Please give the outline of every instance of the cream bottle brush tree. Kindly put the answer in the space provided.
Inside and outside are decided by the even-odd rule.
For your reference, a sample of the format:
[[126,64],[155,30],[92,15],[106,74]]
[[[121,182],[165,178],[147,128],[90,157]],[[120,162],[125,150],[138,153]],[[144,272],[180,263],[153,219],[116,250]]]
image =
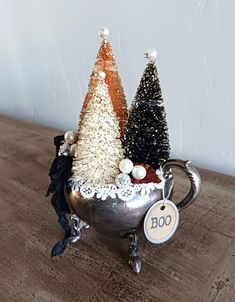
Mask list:
[[119,172],[118,166],[120,161],[123,157],[124,150],[123,150],[120,136],[119,121],[113,107],[112,101],[108,91],[108,87],[105,81],[105,72],[97,72],[98,82],[91,99],[84,114],[78,137],[77,146],[75,153],[72,170],[74,176],[83,179],[92,185],[97,186],[115,183],[115,178]]

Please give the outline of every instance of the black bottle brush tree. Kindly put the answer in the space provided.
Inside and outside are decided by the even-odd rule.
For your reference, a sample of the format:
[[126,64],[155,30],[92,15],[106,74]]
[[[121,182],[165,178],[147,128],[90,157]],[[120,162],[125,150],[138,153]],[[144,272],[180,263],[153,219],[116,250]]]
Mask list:
[[157,69],[155,61],[156,57],[156,50],[149,50],[145,55],[149,61],[144,71],[132,105],[130,109],[128,121],[124,139],[124,144],[126,152],[126,157],[132,160],[134,163],[139,162],[147,164],[156,169],[159,168],[161,161],[169,159],[170,153],[170,148],[168,130],[166,115]]

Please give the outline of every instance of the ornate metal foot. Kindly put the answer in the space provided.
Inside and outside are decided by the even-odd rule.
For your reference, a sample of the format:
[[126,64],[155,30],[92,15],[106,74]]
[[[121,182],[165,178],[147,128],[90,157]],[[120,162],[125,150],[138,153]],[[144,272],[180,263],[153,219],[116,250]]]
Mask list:
[[138,235],[137,231],[136,231],[128,235],[129,245],[129,252],[128,256],[129,258],[128,262],[129,264],[132,268],[135,273],[139,273],[141,269],[141,259],[138,252]]
[[71,235],[69,240],[72,244],[77,242],[81,237],[81,232],[82,228],[89,228],[89,225],[87,224],[79,218],[76,214],[72,214],[71,217]]

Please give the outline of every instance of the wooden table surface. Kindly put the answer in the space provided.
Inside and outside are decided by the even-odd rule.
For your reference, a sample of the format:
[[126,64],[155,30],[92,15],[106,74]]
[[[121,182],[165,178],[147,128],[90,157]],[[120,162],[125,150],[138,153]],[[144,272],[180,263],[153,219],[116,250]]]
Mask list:
[[[180,213],[180,226],[175,236],[167,244],[160,246],[151,245],[142,236],[140,242],[140,252],[142,256],[142,272],[136,276],[127,265],[127,241],[108,239],[98,234],[91,228],[84,231],[82,239],[75,247],[69,247],[63,255],[51,260],[50,255],[51,247],[63,236],[49,198],[44,197],[49,181],[47,174],[54,155],[53,136],[62,134],[57,130],[35,125],[0,115],[0,254],[0,302],[31,301],[69,301],[94,301],[98,302],[127,301],[137,302],[142,301],[154,302],[163,301],[185,301],[190,302],[203,301],[207,302],[218,301],[224,302],[235,301],[235,178],[201,169],[202,187],[200,196],[194,204]],[[176,172],[177,180],[174,199],[178,200],[187,190],[188,184],[183,175]]]

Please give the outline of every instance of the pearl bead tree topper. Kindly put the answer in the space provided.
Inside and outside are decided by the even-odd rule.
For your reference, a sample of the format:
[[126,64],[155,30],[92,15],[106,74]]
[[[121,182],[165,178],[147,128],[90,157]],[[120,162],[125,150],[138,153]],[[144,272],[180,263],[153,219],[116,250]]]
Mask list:
[[145,52],[144,56],[145,54],[145,58],[147,58],[150,62],[154,62],[156,60],[157,54],[156,49],[149,49]]
[[106,76],[105,72],[101,71],[97,72],[96,76],[99,80],[104,81]]
[[106,27],[102,28],[99,30],[99,35],[102,39],[107,40],[107,39],[109,36],[109,29]]

